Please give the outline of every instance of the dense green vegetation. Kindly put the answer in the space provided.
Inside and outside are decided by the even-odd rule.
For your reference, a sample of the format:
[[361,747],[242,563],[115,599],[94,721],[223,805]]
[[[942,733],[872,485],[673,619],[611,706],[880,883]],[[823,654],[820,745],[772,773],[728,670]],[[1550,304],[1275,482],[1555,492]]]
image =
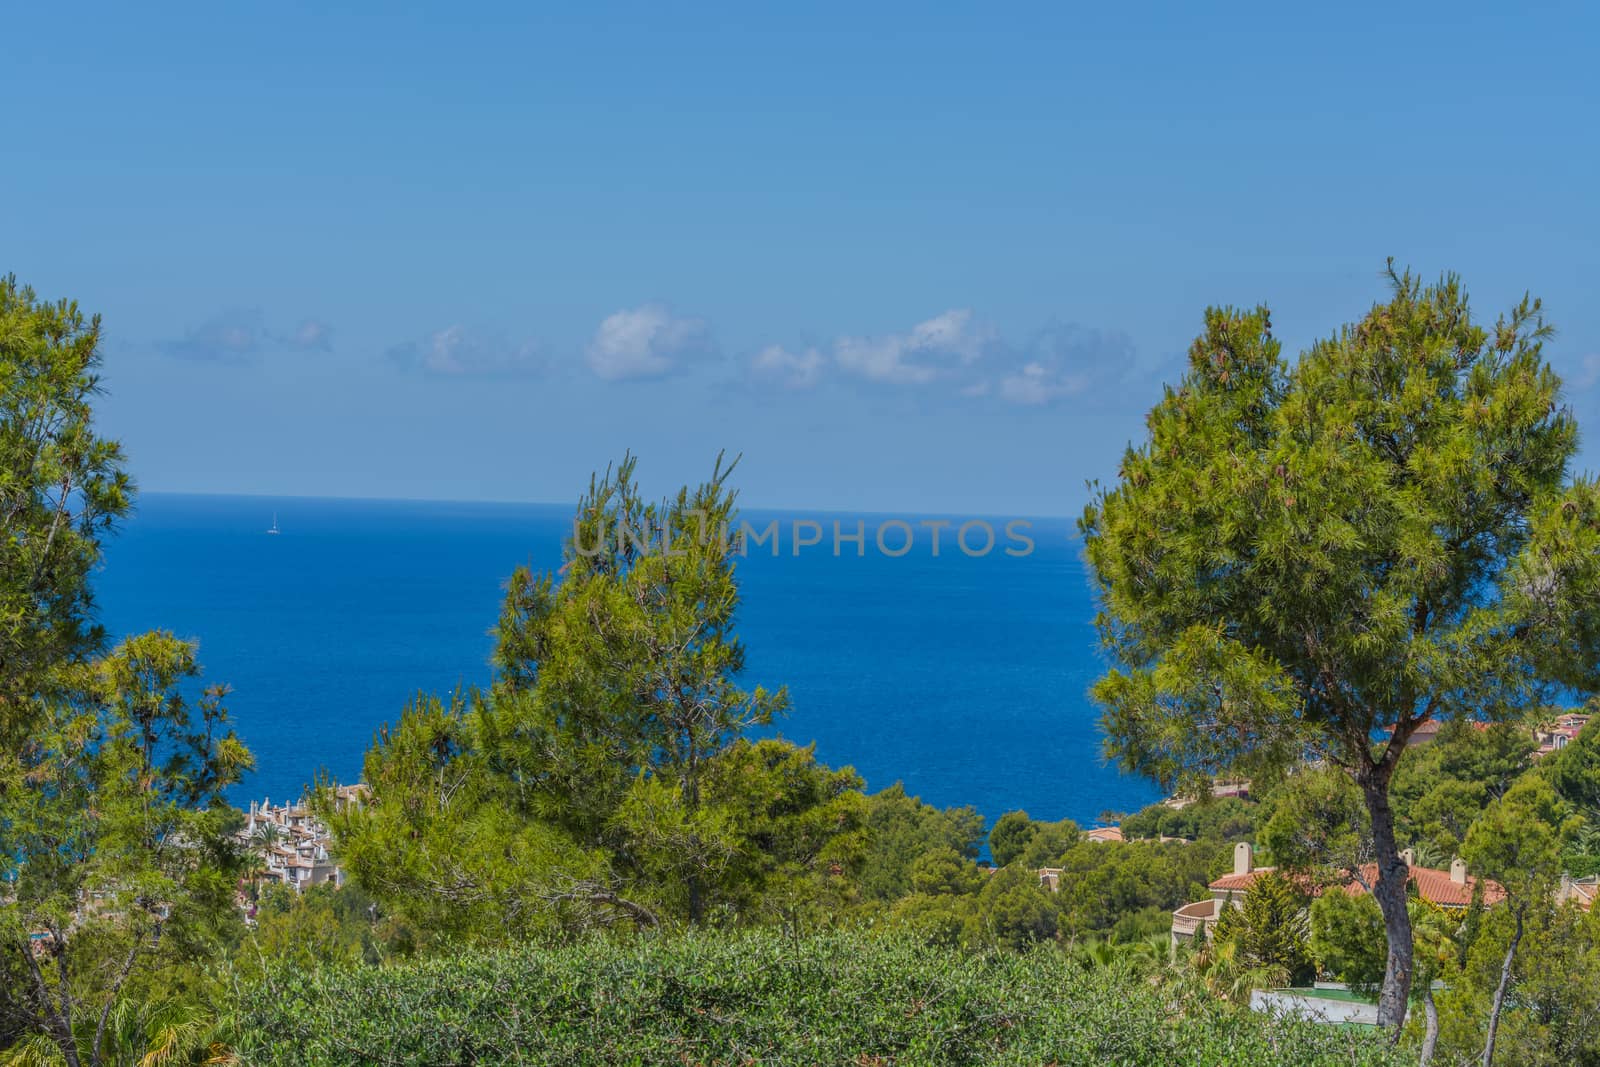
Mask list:
[[251,756],[228,726],[222,687],[201,687],[195,647],[166,633],[138,634],[107,653],[102,630],[93,623],[89,576],[100,560],[100,539],[130,507],[132,490],[117,443],[96,436],[89,401],[97,389],[99,323],[68,303],[47,304],[10,278],[0,279],[0,627],[0,1045],[69,1065],[109,1062],[124,1039],[169,1031],[196,989],[195,963],[217,958],[239,927],[232,897],[243,859],[227,840],[238,815],[221,802],[222,791],[250,766]]
[[1128,838],[1161,838],[1237,840],[1252,838],[1258,817],[1256,804],[1230,797],[1209,802],[1176,807],[1166,804],[1152,805],[1123,819],[1119,826]]
[[[639,492],[631,456],[590,482],[559,572],[514,572],[499,621],[492,687],[419,697],[380,729],[365,762],[363,804],[314,795],[351,886],[267,890],[221,794],[252,758],[228,727],[224,687],[203,685],[193,646],[157,632],[105,648],[88,585],[104,537],[133,499],[118,449],[91,426],[99,324],[7,281],[0,289],[0,735],[0,950],[0,1042],[9,1063],[1048,1063],[1502,1062],[1600,1065],[1600,919],[1558,899],[1564,879],[1600,871],[1600,726],[1538,760],[1533,732],[1571,691],[1592,692],[1600,598],[1600,508],[1593,485],[1565,472],[1575,430],[1537,349],[1544,329],[1531,302],[1489,331],[1472,326],[1460,288],[1396,277],[1394,299],[1291,366],[1280,359],[1265,313],[1210,312],[1187,379],[1152,414],[1153,436],[1084,520],[1118,668],[1099,687],[1117,755],[1196,800],[1128,814],[1120,844],[1089,840],[1075,822],[929,806],[897,785],[869,794],[853,769],[823,766],[810,748],[747,732],[782,720],[788,695],[743,685],[730,465],[657,504]],[[1398,1041],[1262,1017],[1245,1009],[1253,989],[1335,977],[1411,1013]],[[1371,896],[1344,892],[1404,850],[1441,869],[1459,855],[1505,899],[1439,908],[1381,876]],[[1205,898],[1243,840],[1278,868],[1191,946],[1169,946],[1173,909]],[[1209,774],[1250,774],[1250,798],[1212,799]],[[1445,723],[1429,745],[1408,743],[1423,721]]]
[[1424,724],[1459,720],[1517,721],[1538,710],[1553,684],[1600,689],[1600,484],[1571,474],[1579,430],[1541,349],[1549,333],[1538,301],[1526,298],[1490,326],[1475,323],[1465,289],[1454,276],[1427,286],[1390,266],[1391,298],[1290,361],[1284,358],[1267,310],[1211,309],[1189,355],[1189,372],[1151,409],[1148,440],[1127,449],[1115,485],[1099,491],[1080,524],[1103,606],[1097,625],[1114,667],[1096,686],[1115,754],[1125,767],[1172,785],[1204,789],[1215,775],[1267,777],[1312,759],[1348,775],[1364,805],[1389,949],[1379,1014],[1391,1026],[1405,1017],[1414,966],[1406,884],[1392,802],[1394,778],[1408,744]]
[[247,1061],[269,1067],[333,1062],[383,1064],[497,1063],[582,1064],[884,1064],[915,1065],[1104,1063],[1207,1067],[1292,1064],[1389,1065],[1411,1060],[1380,1037],[1240,1012],[1202,991],[1159,980],[1125,962],[1100,966],[1051,950],[1020,954],[962,953],[907,940],[848,934],[795,939],[768,931],[734,936],[691,935],[667,940],[589,941],[575,947],[456,955],[400,967],[273,974],[245,991],[237,1042]]
[[12,276],[0,277],[0,523],[0,724],[0,739],[6,752],[15,747],[64,665],[80,663],[103,650],[104,633],[94,622],[90,575],[100,560],[100,539],[131,509],[132,485],[119,444],[96,434],[91,401],[98,389],[100,318],[86,317],[72,301],[46,302]]

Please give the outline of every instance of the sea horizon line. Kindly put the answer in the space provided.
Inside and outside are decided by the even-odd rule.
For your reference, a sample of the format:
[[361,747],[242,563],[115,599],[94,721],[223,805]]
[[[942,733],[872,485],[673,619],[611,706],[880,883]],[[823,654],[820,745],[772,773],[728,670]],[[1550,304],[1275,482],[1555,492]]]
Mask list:
[[[150,489],[140,489],[137,497],[196,498],[210,499],[340,503],[465,505],[470,506],[543,508],[571,510],[576,502],[501,498],[495,499],[482,498],[358,496],[307,493],[287,494]],[[785,505],[750,505],[737,508],[741,513],[780,516],[815,515],[860,518],[902,518],[913,516],[934,518],[1015,519],[1056,523],[1075,523],[1077,516],[1073,514],[906,508],[896,509],[863,509],[833,506]],[[1071,530],[1070,539],[1078,540],[1077,530]]]

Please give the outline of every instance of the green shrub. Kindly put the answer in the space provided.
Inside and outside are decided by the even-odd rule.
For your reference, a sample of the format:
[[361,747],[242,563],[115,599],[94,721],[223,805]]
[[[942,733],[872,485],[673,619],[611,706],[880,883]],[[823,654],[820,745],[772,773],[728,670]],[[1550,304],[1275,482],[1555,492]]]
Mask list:
[[1165,802],[1153,804],[1123,819],[1119,826],[1128,839],[1167,837],[1229,841],[1253,838],[1260,806],[1252,802],[1233,797],[1209,798],[1175,809]]
[[967,954],[911,939],[853,932],[796,940],[772,931],[738,935],[703,934],[651,941],[602,942],[443,957],[386,968],[351,967],[277,973],[242,991],[235,1043],[244,1062],[265,1067],[311,1064],[829,1064],[928,1065],[1077,1063],[1186,1065],[1397,1064],[1405,1059],[1380,1036],[1269,1018],[1189,995],[1118,965],[1090,970],[1051,947],[1024,954]]

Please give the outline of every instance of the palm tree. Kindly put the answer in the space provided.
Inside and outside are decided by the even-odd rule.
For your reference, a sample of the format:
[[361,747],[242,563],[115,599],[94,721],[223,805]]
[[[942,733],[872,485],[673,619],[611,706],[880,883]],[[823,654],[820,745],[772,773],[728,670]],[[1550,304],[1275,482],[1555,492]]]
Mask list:
[[1416,968],[1414,992],[1421,1001],[1424,1011],[1425,1029],[1420,1055],[1419,1067],[1429,1067],[1436,1047],[1439,1025],[1438,1015],[1433,996],[1432,984],[1457,958],[1458,948],[1456,940],[1461,924],[1459,918],[1438,906],[1414,897],[1409,906],[1414,933]]
[[[231,1049],[219,1039],[219,1020],[209,1009],[191,1001],[170,1000],[148,1005],[131,999],[121,999],[113,1004],[90,1062],[145,1067],[221,1067],[239,1062]],[[35,1032],[0,1054],[0,1067],[62,1067],[65,1061],[57,1044],[45,1035]],[[80,1048],[91,1049],[96,1039],[97,1018],[86,1018],[77,1026]]]
[[268,873],[267,858],[271,851],[284,839],[281,827],[274,823],[263,821],[258,823],[250,836],[251,854],[247,861],[248,866],[244,874],[250,885],[250,899],[253,904],[259,902],[259,880]]
[[269,873],[264,857],[259,853],[253,851],[245,858],[242,876],[248,883],[250,904],[255,904],[259,902],[259,881]]
[[1212,996],[1244,1006],[1249,1004],[1252,992],[1258,989],[1280,988],[1288,984],[1290,976],[1286,967],[1271,965],[1257,965],[1247,961],[1234,940],[1214,937],[1193,955],[1191,962],[1205,989]]
[[1600,808],[1591,808],[1583,814],[1583,824],[1574,837],[1574,851],[1580,855],[1589,856],[1600,856]]
[[269,851],[283,840],[283,829],[275,823],[263,821],[258,823],[251,836],[251,843],[264,853]]
[[1091,940],[1071,945],[1070,953],[1073,960],[1086,970],[1094,970],[1109,967],[1116,961],[1117,956],[1114,945],[1105,940]]
[[1421,867],[1438,869],[1443,867],[1449,862],[1449,858],[1440,847],[1437,842],[1431,839],[1420,839],[1412,843],[1412,847],[1415,864]]

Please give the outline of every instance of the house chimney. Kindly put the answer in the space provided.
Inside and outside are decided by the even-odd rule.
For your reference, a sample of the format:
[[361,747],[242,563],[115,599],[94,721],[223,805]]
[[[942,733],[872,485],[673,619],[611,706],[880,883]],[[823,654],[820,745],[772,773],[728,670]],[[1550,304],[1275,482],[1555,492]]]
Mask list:
[[1233,872],[1236,875],[1250,874],[1253,870],[1253,851],[1250,842],[1240,842],[1235,845]]
[[1467,866],[1464,860],[1457,856],[1451,863],[1450,872],[1450,877],[1452,882],[1458,885],[1467,885]]
[[1413,849],[1408,848],[1400,852],[1400,857],[1404,862],[1408,868],[1415,866],[1415,853]]

